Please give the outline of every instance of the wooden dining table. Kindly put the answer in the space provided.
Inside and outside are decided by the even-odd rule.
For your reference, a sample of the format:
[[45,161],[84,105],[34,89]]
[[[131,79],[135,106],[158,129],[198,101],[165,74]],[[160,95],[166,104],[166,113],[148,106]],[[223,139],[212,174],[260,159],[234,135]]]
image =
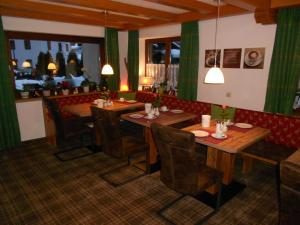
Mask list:
[[[156,170],[158,152],[155,144],[153,139],[150,127],[153,122],[159,123],[165,125],[171,125],[190,120],[195,119],[196,115],[191,113],[185,112],[181,110],[173,110],[175,111],[169,110],[171,111],[164,112],[160,112],[159,116],[151,119],[145,118],[147,114],[143,111],[140,111],[132,113],[123,114],[121,115],[121,119],[132,122],[133,123],[138,124],[144,127],[144,134],[146,142],[149,144],[149,150],[147,156],[147,160],[149,171],[152,172]],[[140,115],[141,116],[136,116],[136,115]],[[141,117],[142,118],[137,118],[137,117]]]
[[[97,104],[89,103],[83,103],[79,104],[67,105],[62,108],[62,110],[70,113],[77,116],[82,117],[87,117],[91,116],[91,112],[90,107],[92,106],[97,108],[101,108],[96,105]],[[123,111],[132,109],[136,108],[140,108],[144,107],[144,103],[136,101],[114,101],[113,100],[112,105],[101,107],[107,110],[118,111]]]
[[[233,125],[227,127],[226,138],[218,139],[211,136],[215,131],[216,124],[214,120],[209,128],[203,128],[200,124],[196,124],[185,128],[182,130],[191,131],[204,131],[208,132],[208,137],[195,137],[195,142],[208,146],[206,164],[211,167],[223,172],[223,184],[228,185],[233,181],[233,176],[235,168],[235,162],[236,154],[251,145],[252,145],[266,137],[270,132],[270,130],[255,126],[248,128],[243,128]],[[216,187],[213,187],[208,190],[208,192],[213,193],[217,191]]]

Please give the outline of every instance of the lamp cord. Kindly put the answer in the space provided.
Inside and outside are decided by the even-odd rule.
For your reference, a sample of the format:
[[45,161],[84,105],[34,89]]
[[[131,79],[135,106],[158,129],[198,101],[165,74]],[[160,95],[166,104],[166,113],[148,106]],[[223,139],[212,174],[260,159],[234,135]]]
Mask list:
[[215,62],[214,66],[216,67],[217,61],[217,53],[218,55],[217,50],[217,41],[218,27],[219,15],[220,11],[219,7],[220,9],[220,0],[218,0],[217,15],[217,17],[215,27],[215,31],[216,29],[215,34]]
[[108,60],[107,45],[107,30],[106,26],[107,20],[107,11],[106,10],[104,11],[105,15],[105,50],[106,60],[106,64],[108,64]]

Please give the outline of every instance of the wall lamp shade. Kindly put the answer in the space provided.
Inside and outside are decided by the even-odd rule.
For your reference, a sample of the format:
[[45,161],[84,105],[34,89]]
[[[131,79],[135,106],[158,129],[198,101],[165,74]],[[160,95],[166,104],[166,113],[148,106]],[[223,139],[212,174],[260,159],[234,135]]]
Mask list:
[[143,85],[152,85],[153,83],[153,77],[141,77],[140,84]]
[[25,61],[22,63],[22,67],[25,68],[31,68],[31,63],[29,61]]
[[56,65],[53,63],[49,63],[47,67],[48,70],[56,70]]
[[224,76],[220,68],[219,68],[215,66],[211,68],[210,68],[207,73],[205,77],[204,83],[215,84],[223,84],[224,82]]
[[105,64],[102,69],[101,74],[104,75],[113,75],[114,73],[113,69],[109,64]]

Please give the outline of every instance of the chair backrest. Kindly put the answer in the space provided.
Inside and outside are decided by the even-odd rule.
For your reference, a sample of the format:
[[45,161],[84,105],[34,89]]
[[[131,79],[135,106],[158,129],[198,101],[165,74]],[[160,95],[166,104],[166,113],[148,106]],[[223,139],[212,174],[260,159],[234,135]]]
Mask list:
[[95,128],[100,135],[101,137],[101,142],[103,151],[107,154],[114,157],[123,157],[124,155],[124,151],[122,143],[122,138],[120,128],[120,123],[118,114],[116,112],[99,108],[91,107],[92,114],[94,119]]
[[195,150],[195,140],[194,134],[181,130],[175,128],[153,123],[151,126],[152,134],[159,153],[161,160],[161,180],[165,185],[174,190],[183,193],[187,193],[191,194],[197,192],[197,184],[199,167],[200,167]]
[[45,98],[43,99],[46,106],[53,119],[55,127],[56,133],[56,139],[57,145],[59,145],[64,141],[65,137],[65,127],[64,125],[65,123],[59,110],[58,104],[55,100],[47,99],[49,98]]

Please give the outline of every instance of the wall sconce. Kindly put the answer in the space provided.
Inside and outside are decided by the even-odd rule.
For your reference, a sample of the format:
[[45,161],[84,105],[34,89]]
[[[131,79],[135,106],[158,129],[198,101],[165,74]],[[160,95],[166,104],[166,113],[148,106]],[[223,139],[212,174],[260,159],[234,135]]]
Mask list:
[[153,85],[153,81],[154,81],[153,77],[146,77],[142,76],[144,77],[140,77],[140,85],[142,85],[142,90],[147,90],[151,89],[152,85]]

